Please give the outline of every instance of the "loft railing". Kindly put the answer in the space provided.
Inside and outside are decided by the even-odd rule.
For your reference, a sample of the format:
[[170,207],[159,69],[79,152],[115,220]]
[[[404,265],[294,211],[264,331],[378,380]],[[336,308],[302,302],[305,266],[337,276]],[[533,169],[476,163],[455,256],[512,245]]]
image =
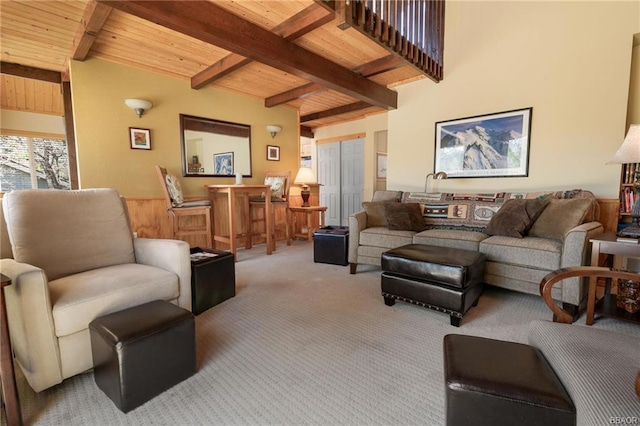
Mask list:
[[380,43],[388,49],[395,52],[411,63],[435,81],[440,81],[443,77],[444,21],[445,13],[445,0],[337,0],[336,5],[336,10],[344,8],[344,21],[347,26],[352,26]]

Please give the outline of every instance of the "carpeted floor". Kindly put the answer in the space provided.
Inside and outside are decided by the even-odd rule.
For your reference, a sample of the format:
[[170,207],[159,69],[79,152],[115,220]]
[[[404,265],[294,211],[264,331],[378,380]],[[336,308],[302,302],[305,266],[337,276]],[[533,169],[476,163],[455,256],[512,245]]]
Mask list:
[[[70,379],[36,395],[22,377],[18,384],[25,423],[47,425],[196,425],[253,425],[257,424],[304,425],[350,424],[355,425],[444,424],[444,387],[442,367],[442,338],[449,333],[467,334],[527,343],[527,326],[533,319],[551,319],[550,312],[540,297],[487,287],[479,302],[464,318],[460,328],[450,327],[448,315],[404,303],[386,307],[380,294],[379,269],[365,266],[355,275],[350,275],[347,267],[313,263],[312,244],[296,240],[290,248],[280,242],[273,256],[265,256],[262,246],[239,252],[237,265],[237,296],[196,317],[198,372],[192,377],[125,415],[96,387],[91,372]],[[593,326],[640,336],[640,326],[603,318]],[[584,327],[584,317],[572,326]]]

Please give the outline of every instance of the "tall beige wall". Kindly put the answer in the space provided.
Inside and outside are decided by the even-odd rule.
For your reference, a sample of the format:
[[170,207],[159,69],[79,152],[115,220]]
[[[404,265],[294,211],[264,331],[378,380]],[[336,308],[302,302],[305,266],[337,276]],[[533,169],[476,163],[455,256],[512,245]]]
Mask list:
[[629,89],[629,96],[627,116],[627,126],[634,124],[640,124],[640,32],[634,35],[634,44],[631,69],[631,79]]
[[[188,81],[163,76],[97,59],[83,62],[72,61],[70,67],[80,182],[81,188],[102,187],[114,187],[124,196],[161,196],[161,189],[154,170],[156,164],[166,166],[169,172],[182,176],[179,113],[251,125],[253,178],[245,178],[244,183],[261,183],[268,171],[290,171],[295,176],[299,166],[299,128],[297,111],[286,107],[265,108],[262,100],[209,88],[192,91]],[[186,195],[203,195],[205,184],[233,184],[234,178],[183,177],[180,182]],[[131,150],[129,142],[129,126],[151,129],[152,150]],[[141,98],[153,102],[153,108],[140,118],[123,101],[128,98]],[[280,161],[266,161],[266,144],[280,146]],[[283,129],[273,140],[266,130],[268,124],[280,125]]]
[[445,30],[445,78],[439,85],[425,79],[398,87],[400,108],[388,113],[388,188],[419,191],[424,189],[424,176],[433,171],[434,157],[435,122],[533,106],[529,172],[529,177],[504,178],[449,179],[438,184],[440,190],[464,191],[584,188],[593,191],[598,197],[615,198],[618,192],[620,166],[604,164],[615,152],[624,138],[633,36],[639,29],[640,2],[447,2]]

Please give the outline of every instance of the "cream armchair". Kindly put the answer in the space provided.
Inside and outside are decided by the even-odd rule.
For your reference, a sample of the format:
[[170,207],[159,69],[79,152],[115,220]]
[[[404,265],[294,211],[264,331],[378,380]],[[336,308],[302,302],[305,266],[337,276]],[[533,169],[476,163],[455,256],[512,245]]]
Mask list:
[[[13,259],[3,258],[0,263],[0,271],[12,279],[12,285],[5,288],[10,335],[16,360],[31,387],[38,392],[57,384],[67,378],[93,368],[88,324],[97,317],[158,299],[166,300],[191,311],[191,301],[189,245],[183,241],[133,238],[125,204],[114,189],[91,189],[77,191],[35,190],[13,191],[3,196],[3,211]],[[3,247],[3,257],[7,255],[7,249]]]

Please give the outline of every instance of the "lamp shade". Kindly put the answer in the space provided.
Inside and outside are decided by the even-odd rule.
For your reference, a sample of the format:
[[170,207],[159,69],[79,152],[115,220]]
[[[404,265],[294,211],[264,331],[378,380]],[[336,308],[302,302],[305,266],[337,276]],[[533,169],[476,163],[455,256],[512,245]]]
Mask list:
[[138,109],[147,110],[151,108],[152,107],[152,103],[148,101],[140,99],[126,99],[125,101],[126,105],[133,109]]
[[640,162],[640,124],[632,124],[621,146],[611,160],[609,160],[607,164],[619,164],[636,163]]
[[294,183],[298,184],[302,184],[315,183],[316,179],[313,172],[311,168],[305,167],[301,167],[298,172],[295,178]]

